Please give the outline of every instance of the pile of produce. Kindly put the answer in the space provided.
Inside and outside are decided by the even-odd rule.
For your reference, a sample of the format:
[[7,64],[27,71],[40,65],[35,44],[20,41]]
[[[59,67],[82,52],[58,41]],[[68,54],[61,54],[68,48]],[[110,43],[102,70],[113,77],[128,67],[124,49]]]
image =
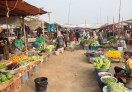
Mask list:
[[2,69],[6,68],[6,64],[4,63],[0,63],[0,69]]
[[125,88],[123,83],[109,83],[107,87],[107,92],[125,92]]
[[110,44],[108,43],[103,44],[102,46],[106,47],[110,47]]
[[9,73],[0,73],[0,83],[5,82],[9,80],[13,77],[13,75]]
[[117,40],[115,36],[110,36],[108,40],[110,43],[117,43]]
[[9,61],[16,62],[20,60],[22,60],[26,58],[27,58],[27,56],[23,54],[22,54],[18,56],[13,56],[8,59]]
[[26,59],[28,63],[29,62],[30,62],[38,60],[43,58],[43,56],[31,56]]
[[92,62],[93,62],[95,68],[98,69],[109,69],[111,64],[112,63],[108,60],[110,59],[105,58],[97,57],[96,58],[92,58]]
[[112,76],[109,74],[102,74],[100,75],[101,77],[106,76]]
[[121,56],[121,55],[120,51],[116,50],[112,49],[114,50],[110,50],[105,53],[105,56],[113,58],[120,58]]
[[92,42],[90,40],[86,39],[85,38],[82,42],[83,46],[85,44],[90,44]]
[[113,78],[102,78],[102,82],[107,84],[114,83],[117,81]]
[[97,41],[92,41],[91,46],[100,46],[99,42]]
[[38,51],[44,50],[44,46],[43,43],[39,43],[38,46]]
[[12,64],[7,65],[7,70],[13,70],[19,68],[20,65],[17,63],[10,63]]
[[20,66],[24,66],[28,64],[30,62],[27,60],[22,60],[18,61],[18,63]]

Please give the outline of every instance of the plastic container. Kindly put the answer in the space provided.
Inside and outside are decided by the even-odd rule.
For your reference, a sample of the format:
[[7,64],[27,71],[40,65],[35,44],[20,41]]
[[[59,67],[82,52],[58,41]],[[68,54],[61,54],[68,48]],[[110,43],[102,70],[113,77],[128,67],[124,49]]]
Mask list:
[[123,47],[118,47],[118,52],[119,50],[122,54],[123,50]]
[[39,77],[41,78],[37,78],[33,81],[35,82],[36,92],[46,92],[48,83],[48,79],[45,77]]
[[126,41],[127,45],[131,45],[131,40],[126,40],[127,42]]
[[28,72],[28,77],[31,78],[29,77],[33,76],[33,69],[30,69]]
[[36,72],[38,70],[39,66],[40,65],[35,65],[33,68],[33,72]]
[[88,50],[89,48],[89,46],[84,46],[84,50]]
[[21,83],[23,83],[27,81],[28,79],[28,72],[27,72],[22,76],[21,77]]

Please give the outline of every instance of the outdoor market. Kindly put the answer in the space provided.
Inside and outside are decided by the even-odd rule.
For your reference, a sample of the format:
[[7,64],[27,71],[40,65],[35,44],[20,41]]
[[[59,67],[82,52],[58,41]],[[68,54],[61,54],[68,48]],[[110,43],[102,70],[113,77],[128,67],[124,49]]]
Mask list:
[[[132,92],[132,60],[131,58],[132,54],[131,50],[132,42],[132,19],[124,20],[120,21],[115,23],[113,19],[113,23],[101,25],[97,27],[93,27],[85,22],[85,24],[76,25],[76,26],[68,24],[62,24],[58,22],[50,22],[50,12],[42,8],[34,6],[30,4],[23,0],[0,0],[0,92]],[[44,15],[48,14],[49,21],[42,20],[38,16]]]

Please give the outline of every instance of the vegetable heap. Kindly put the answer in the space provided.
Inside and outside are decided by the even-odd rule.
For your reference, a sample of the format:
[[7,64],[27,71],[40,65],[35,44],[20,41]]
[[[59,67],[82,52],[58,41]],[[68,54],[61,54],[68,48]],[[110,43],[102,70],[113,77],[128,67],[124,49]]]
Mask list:
[[22,54],[18,56],[13,56],[9,58],[9,61],[16,62],[20,60],[22,60],[26,58],[27,58],[27,56],[23,54]]
[[117,50],[110,50],[106,52],[105,55],[105,56],[113,58],[120,58],[121,57],[121,53]]
[[92,41],[91,46],[100,46],[99,42],[97,41]]
[[19,64],[17,63],[12,63],[8,65],[7,66],[7,70],[13,70],[19,68]]
[[109,69],[111,64],[111,63],[107,58],[95,57],[97,58],[92,58],[93,64],[94,62],[94,67],[97,69]]
[[102,78],[102,82],[107,84],[114,83],[116,82],[114,78]]
[[6,68],[6,64],[4,63],[0,63],[0,69]]
[[85,44],[90,44],[92,42],[90,40],[86,39],[85,38],[82,42],[83,46]]
[[18,63],[20,66],[24,66],[28,64],[30,62],[27,60],[22,60],[18,61]]
[[13,75],[9,73],[0,73],[0,83],[5,82],[9,80],[13,77]]
[[109,84],[108,84],[107,88],[107,92],[125,92],[125,88],[123,83],[111,83]]
[[110,43],[117,43],[117,40],[115,36],[110,36],[108,40],[109,40]]

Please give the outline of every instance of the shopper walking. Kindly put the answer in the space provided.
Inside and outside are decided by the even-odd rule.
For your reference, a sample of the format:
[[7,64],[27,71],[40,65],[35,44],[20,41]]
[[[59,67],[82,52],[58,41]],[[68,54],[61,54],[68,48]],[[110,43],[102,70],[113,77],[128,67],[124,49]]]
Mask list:
[[74,44],[75,46],[75,41],[76,37],[74,33],[72,31],[69,36],[70,42],[70,43],[71,52],[74,51],[75,47]]
[[56,39],[57,44],[56,51],[60,48],[64,48],[64,38],[60,31],[57,33],[57,41]]
[[100,30],[98,36],[98,38],[100,45],[103,44],[103,34],[102,30]]
[[67,42],[68,44],[68,40],[69,38],[67,32],[64,32],[64,36],[65,46],[68,47]]

